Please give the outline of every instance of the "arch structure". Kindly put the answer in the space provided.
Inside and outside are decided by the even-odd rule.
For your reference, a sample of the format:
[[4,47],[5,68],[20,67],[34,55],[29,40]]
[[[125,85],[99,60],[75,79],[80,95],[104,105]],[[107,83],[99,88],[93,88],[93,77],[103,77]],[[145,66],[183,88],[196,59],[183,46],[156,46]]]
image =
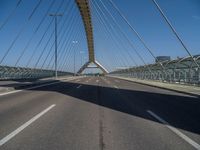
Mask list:
[[94,46],[93,31],[91,16],[89,5],[89,4],[88,0],[76,0],[76,2],[80,12],[84,25],[86,33],[87,39],[88,49],[89,59],[80,69],[77,73],[80,74],[87,68],[88,68],[89,65],[93,63],[100,69],[101,69],[104,74],[107,74],[108,72],[100,63],[95,60]]

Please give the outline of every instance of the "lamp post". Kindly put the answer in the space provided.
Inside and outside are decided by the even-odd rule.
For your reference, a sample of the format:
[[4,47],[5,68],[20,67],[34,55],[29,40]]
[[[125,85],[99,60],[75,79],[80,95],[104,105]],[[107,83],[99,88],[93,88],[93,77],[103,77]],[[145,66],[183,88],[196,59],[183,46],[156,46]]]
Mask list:
[[[75,65],[75,58],[76,60],[75,56],[75,52],[76,52],[74,47],[74,77],[76,75],[75,68],[76,70]],[[76,40],[72,41],[73,44],[77,44],[78,42],[79,41],[74,41]]]
[[81,57],[81,67],[83,64],[83,57],[84,51],[80,51]]
[[56,14],[49,14],[49,16],[54,17],[55,23],[55,76],[56,80],[58,75],[57,74],[57,18],[58,16],[62,16],[62,14],[58,14],[54,13]]

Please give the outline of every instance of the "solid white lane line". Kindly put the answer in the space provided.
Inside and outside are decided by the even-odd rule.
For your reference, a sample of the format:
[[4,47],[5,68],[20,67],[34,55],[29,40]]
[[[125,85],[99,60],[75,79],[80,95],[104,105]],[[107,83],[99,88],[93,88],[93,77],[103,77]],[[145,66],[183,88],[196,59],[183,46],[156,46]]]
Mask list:
[[119,88],[117,86],[113,86],[117,89]]
[[148,113],[162,123],[169,129],[172,131],[187,142],[191,145],[198,150],[200,150],[200,145],[184,134],[174,127],[173,127],[166,121],[157,115],[153,112],[149,110],[147,110]]
[[80,85],[76,88],[79,88],[83,85]]
[[20,92],[24,90],[35,89],[37,88],[46,86],[59,83],[61,81],[57,81],[59,82],[56,82],[45,84],[40,85],[28,88],[27,88],[20,90],[16,90],[5,93],[1,93],[0,96],[8,95],[9,94],[16,93]]
[[16,91],[12,91],[5,93],[1,93],[0,96],[8,95],[13,93],[17,93],[23,90],[14,90]]
[[21,126],[12,132],[8,135],[2,139],[0,141],[0,146],[1,146],[7,142],[23,130],[31,124],[38,119],[43,115],[53,108],[53,107],[57,106],[54,104],[50,106],[35,116],[27,122],[25,123]]

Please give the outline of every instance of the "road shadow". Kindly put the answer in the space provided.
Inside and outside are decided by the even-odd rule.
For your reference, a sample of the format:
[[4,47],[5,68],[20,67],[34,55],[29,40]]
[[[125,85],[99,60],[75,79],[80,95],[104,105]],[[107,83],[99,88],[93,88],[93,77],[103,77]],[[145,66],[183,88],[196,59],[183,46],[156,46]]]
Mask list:
[[[147,113],[147,110],[151,110],[175,127],[181,129],[200,135],[200,99],[190,96],[184,96],[179,94],[173,95],[164,94],[153,92],[125,89],[120,89],[110,87],[76,83],[68,81],[64,82],[61,81],[60,83],[53,86],[47,86],[34,89],[29,89],[36,91],[50,91],[59,93],[76,98],[75,100],[77,100],[91,103],[116,111],[128,114],[134,116],[160,123],[154,118]],[[79,85],[83,85],[79,89],[77,88]]]

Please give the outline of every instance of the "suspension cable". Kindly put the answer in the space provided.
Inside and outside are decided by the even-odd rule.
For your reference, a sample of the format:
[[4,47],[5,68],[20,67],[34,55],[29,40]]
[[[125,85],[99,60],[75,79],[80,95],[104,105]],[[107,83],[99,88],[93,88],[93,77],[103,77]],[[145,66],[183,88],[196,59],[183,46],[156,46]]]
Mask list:
[[[111,32],[112,30],[107,28],[107,26],[102,18],[99,17],[102,15],[98,14],[100,16],[98,16],[94,18],[99,18],[98,22],[99,21],[100,22],[96,23],[100,25],[101,23],[102,25],[105,29],[108,34],[107,38],[112,39],[110,40],[115,42],[116,43],[112,46],[116,46],[119,47],[119,43],[115,40],[116,36],[113,36],[115,37],[114,39],[112,35]],[[113,55],[115,59],[114,60],[115,60],[115,63],[118,62],[119,62],[119,60],[121,60],[123,65],[126,66],[126,64],[123,60],[123,59],[117,59],[117,56],[116,59],[115,56],[115,55],[112,54],[112,57]],[[111,62],[109,63],[112,64],[110,59],[107,59]],[[95,13],[96,11],[96,15],[98,11],[96,9]],[[100,28],[99,26],[99,30],[101,34]],[[122,51],[118,51],[116,52],[120,52]],[[119,49],[118,47],[117,49]],[[117,60],[118,60],[117,62],[116,60]],[[122,54],[123,56],[123,53]]]
[[[64,53],[64,54],[60,56],[61,58],[61,63],[60,63],[62,67],[60,68],[63,68],[65,64],[65,60],[69,60],[68,59],[67,57],[70,55],[68,55],[71,51],[72,47],[75,47],[71,44],[70,44],[72,39],[72,37],[70,41],[69,39],[68,42],[67,41],[63,49]],[[78,36],[80,31],[80,30],[76,30],[75,34],[74,35],[75,40]],[[71,31],[70,35],[72,32],[73,31],[76,29],[74,27],[72,31],[72,29],[69,31]],[[69,47],[68,52],[67,49],[66,51],[67,47]],[[76,25],[72,26],[73,27]],[[79,25],[78,23],[77,25]]]
[[18,39],[19,37],[25,29],[27,25],[31,19],[32,17],[35,13],[41,3],[41,0],[40,0],[38,4],[36,5],[31,13],[31,15],[29,15],[28,20],[24,25],[23,27],[22,25],[22,27],[15,38],[14,39],[9,47],[6,51],[1,60],[0,59],[0,64],[2,64],[4,60],[7,56],[10,51]]
[[15,63],[14,67],[16,67],[20,61],[24,54],[27,49],[28,51],[28,48],[32,41],[35,35],[39,29],[46,18],[46,17],[50,11],[53,6],[55,2],[54,0],[50,3],[50,4],[46,12],[40,21],[40,22],[35,29],[31,37],[22,51],[19,57],[18,57],[16,62]]
[[195,64],[196,64],[199,69],[200,69],[200,67],[198,63],[196,61],[193,56],[190,52],[186,45],[184,43],[180,36],[179,36],[177,32],[173,26],[172,24],[164,13],[160,6],[159,5],[156,1],[157,0],[152,0],[152,2],[153,2],[160,13],[161,15],[164,19],[174,34],[178,40],[181,44],[182,46],[192,59]]
[[[52,33],[50,36],[50,37],[47,42],[45,46],[38,59],[36,63],[35,64],[34,68],[37,68],[38,65],[47,47],[50,42],[51,38],[52,39],[54,33],[55,33],[54,29]],[[61,29],[62,29],[67,19],[67,17],[63,22]],[[58,35],[60,34],[61,30],[59,30]],[[69,6],[67,5],[68,6],[64,8],[64,10]],[[58,21],[58,24],[60,24],[60,21]],[[62,18],[61,19],[62,21]],[[55,41],[54,42],[55,44]],[[40,69],[41,69],[41,68],[40,67]]]
[[[67,32],[68,31],[64,29],[66,28],[60,28],[63,30],[59,30],[59,35],[61,31],[64,30],[64,32],[62,32],[61,39],[63,39],[64,42],[68,41],[66,40],[67,39],[63,37],[68,34],[66,34]],[[45,63],[46,63],[47,59],[50,55],[50,52],[52,52],[53,45],[55,44],[55,41],[54,41],[49,52],[46,57],[45,60],[42,65],[41,70],[43,68]],[[71,15],[69,18],[66,19],[70,20],[76,18]],[[60,40],[58,44],[58,48],[60,46],[61,40]],[[65,20],[62,26],[64,26],[67,20]],[[60,51],[58,51],[58,56],[59,58]],[[63,45],[62,43],[62,46],[59,48],[62,49]],[[70,11],[73,7],[73,4],[71,8]],[[72,26],[72,22],[71,25],[68,26]],[[53,60],[53,57],[52,58]]]
[[[49,22],[48,26],[45,31],[40,40],[37,44],[32,54],[31,55],[31,56],[28,60],[27,65],[26,63],[26,67],[28,67],[32,60],[34,56],[35,55],[38,48],[42,42],[44,38],[51,26],[54,20],[55,19],[51,18],[50,23]],[[58,10],[59,12],[64,3],[64,0],[62,0],[60,4],[59,5],[59,6],[56,11],[57,14]]]
[[[118,40],[119,42],[116,42],[114,39],[115,42],[118,46],[119,44],[120,41],[121,44],[120,45],[121,45],[123,49],[125,49],[128,55],[132,61],[136,66],[138,66],[131,54],[130,55],[129,50],[128,52],[124,45],[123,42],[121,42],[120,38],[119,40],[119,35],[118,37],[116,33],[114,37],[116,37]],[[102,20],[104,26],[106,27],[106,22],[100,17],[102,17],[106,18],[107,22],[109,22],[105,16],[105,14],[101,11],[103,10],[99,7],[98,3],[97,5],[100,11],[103,15],[100,15],[98,11],[96,5],[95,7],[95,3],[93,4],[95,9],[96,9],[96,12],[99,16],[100,20]],[[113,27],[110,23],[108,24],[110,29],[106,29],[108,28],[105,29],[112,35],[110,31],[114,31],[114,28]]]
[[128,20],[122,13],[117,6],[116,6],[112,0],[109,0],[109,1],[115,9],[115,11],[116,9],[118,13],[123,19],[130,28],[138,38],[141,42],[151,55],[159,64],[165,73],[165,69],[163,65],[159,60],[158,62],[157,56],[156,58],[152,51],[141,36],[136,30],[129,22]]
[[100,1],[105,9],[111,17],[113,21],[116,25],[117,28],[118,26],[119,30],[126,39],[132,48],[136,53],[141,60],[148,69],[150,73],[153,73],[151,69],[146,63],[142,56],[139,54],[135,47],[125,33],[126,32],[123,32],[121,27],[119,25],[116,20],[107,8],[101,0]]
[[20,4],[21,4],[22,0],[18,0],[17,4],[16,5],[16,6],[7,17],[4,22],[0,25],[0,30],[3,29],[3,28],[12,17],[15,13]]

